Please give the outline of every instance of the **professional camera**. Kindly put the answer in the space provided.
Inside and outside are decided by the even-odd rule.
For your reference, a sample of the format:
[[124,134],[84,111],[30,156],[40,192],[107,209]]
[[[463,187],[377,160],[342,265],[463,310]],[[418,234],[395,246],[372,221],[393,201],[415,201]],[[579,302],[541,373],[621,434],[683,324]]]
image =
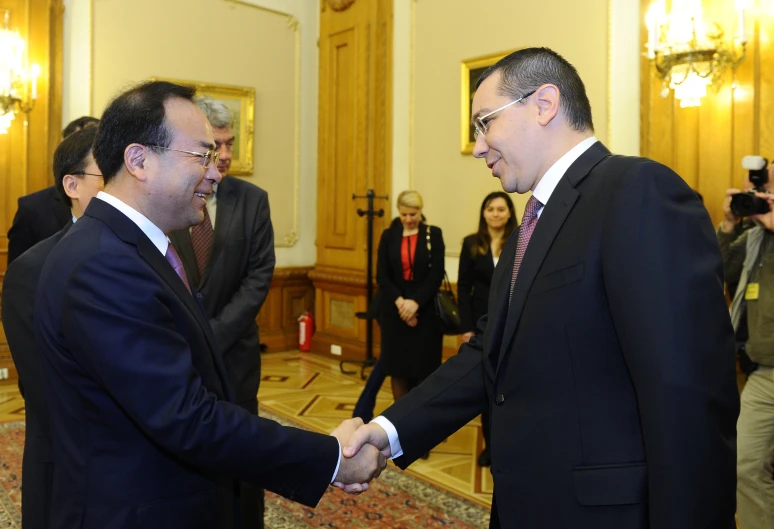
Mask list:
[[737,194],[732,197],[730,206],[731,212],[738,218],[770,212],[770,209],[767,201],[755,196],[755,192],[768,192],[764,187],[768,182],[768,160],[760,156],[745,156],[742,161],[743,168],[749,170],[749,181],[753,184],[754,190]]

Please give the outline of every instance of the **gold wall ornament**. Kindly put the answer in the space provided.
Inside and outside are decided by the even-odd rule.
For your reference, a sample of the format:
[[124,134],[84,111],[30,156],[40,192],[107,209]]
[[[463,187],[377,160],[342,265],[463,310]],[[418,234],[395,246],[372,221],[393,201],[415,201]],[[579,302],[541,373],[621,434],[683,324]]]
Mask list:
[[325,0],[324,4],[328,5],[335,11],[343,11],[347,9],[354,4],[355,0]]

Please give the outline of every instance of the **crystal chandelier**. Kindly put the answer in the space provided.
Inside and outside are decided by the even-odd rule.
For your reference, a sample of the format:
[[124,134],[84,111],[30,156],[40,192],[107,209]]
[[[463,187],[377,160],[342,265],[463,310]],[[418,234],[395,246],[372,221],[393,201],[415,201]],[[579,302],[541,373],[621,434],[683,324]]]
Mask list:
[[37,79],[41,71],[37,64],[27,67],[25,48],[25,42],[16,31],[8,30],[9,11],[5,10],[3,27],[0,31],[0,134],[6,134],[16,114],[20,112],[29,113],[32,109],[37,98]]
[[647,57],[653,64],[655,73],[663,82],[662,97],[666,97],[672,88],[682,107],[699,106],[708,85],[712,85],[716,91],[720,89],[724,72],[729,69],[734,73],[746,55],[745,20],[746,0],[736,0],[737,22],[736,38],[725,40],[722,28],[715,22],[709,30],[704,23],[701,0],[672,0],[672,12],[667,14],[664,0],[658,0],[650,6],[646,19],[648,31]]

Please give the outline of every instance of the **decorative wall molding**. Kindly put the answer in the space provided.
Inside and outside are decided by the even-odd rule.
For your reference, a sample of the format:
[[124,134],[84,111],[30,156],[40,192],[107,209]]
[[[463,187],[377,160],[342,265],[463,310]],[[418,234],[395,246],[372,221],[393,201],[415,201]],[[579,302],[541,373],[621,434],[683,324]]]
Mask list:
[[289,248],[294,246],[299,239],[300,227],[300,183],[301,161],[301,39],[302,24],[296,13],[277,9],[272,7],[268,7],[258,0],[224,0],[228,2],[246,6],[282,16],[287,17],[287,28],[295,33],[294,96],[295,126],[294,131],[293,210],[293,229],[281,238],[282,242],[278,242],[279,237],[275,237],[275,247]]
[[350,7],[354,4],[355,0],[323,0],[322,5],[322,9],[324,12],[326,4],[331,7],[334,11],[344,11]]

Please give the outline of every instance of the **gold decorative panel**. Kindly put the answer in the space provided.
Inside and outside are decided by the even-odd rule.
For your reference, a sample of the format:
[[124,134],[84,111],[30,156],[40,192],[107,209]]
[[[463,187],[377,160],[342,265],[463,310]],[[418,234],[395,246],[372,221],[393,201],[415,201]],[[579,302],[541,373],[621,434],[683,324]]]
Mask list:
[[[319,100],[317,238],[317,263],[311,276],[316,290],[318,331],[313,340],[313,351],[330,354],[330,344],[341,345],[344,356],[363,356],[366,323],[355,320],[354,312],[365,310],[365,288],[367,220],[357,215],[357,209],[365,207],[364,201],[353,201],[353,195],[364,195],[369,188],[379,195],[386,195],[391,188],[392,36],[392,0],[353,1],[349,0],[326,0],[321,5],[319,52],[320,61]],[[374,229],[375,241],[391,219],[387,216],[376,219]],[[346,310],[339,302],[349,303]]]
[[338,299],[330,299],[330,312],[329,323],[331,327],[337,327],[345,329],[353,329],[355,325],[354,314],[354,305],[352,301],[346,301]]

